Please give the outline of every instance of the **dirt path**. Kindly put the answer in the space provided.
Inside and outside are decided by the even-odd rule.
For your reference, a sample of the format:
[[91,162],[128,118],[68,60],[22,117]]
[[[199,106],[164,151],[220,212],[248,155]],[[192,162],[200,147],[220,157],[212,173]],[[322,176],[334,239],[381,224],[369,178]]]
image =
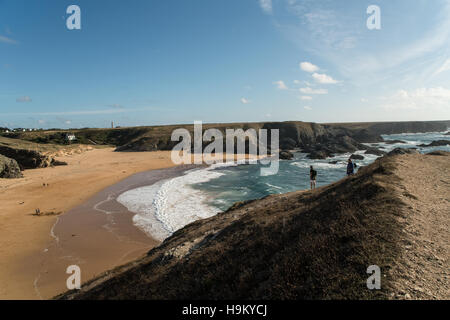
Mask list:
[[413,155],[403,156],[399,161],[395,173],[402,177],[401,184],[405,190],[399,189],[403,200],[407,205],[408,215],[404,222],[403,254],[396,267],[403,276],[394,281],[399,292],[392,293],[392,298],[420,299],[450,299],[450,293],[450,201],[450,157],[450,156],[425,156]]

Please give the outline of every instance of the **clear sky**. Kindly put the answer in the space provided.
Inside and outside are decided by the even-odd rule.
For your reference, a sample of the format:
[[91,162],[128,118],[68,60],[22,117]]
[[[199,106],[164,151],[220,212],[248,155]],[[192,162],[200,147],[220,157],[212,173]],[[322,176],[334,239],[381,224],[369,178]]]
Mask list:
[[[48,128],[107,127],[112,121],[121,126],[188,123],[198,120],[206,122],[279,121],[294,120],[324,122],[411,120],[429,120],[450,119],[450,0],[333,0],[138,0],[126,1],[86,0],[0,0],[0,126]],[[75,4],[81,8],[81,30],[67,30],[67,6]],[[368,5],[378,5],[381,10],[381,30],[368,30],[366,23],[370,15],[366,12]]]

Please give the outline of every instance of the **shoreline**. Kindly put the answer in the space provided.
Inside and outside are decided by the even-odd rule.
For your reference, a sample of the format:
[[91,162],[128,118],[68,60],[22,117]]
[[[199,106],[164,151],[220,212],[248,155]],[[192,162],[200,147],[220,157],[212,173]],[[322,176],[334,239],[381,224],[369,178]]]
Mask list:
[[156,183],[163,180],[174,178],[193,168],[192,166],[177,166],[171,168],[151,170],[137,173],[100,191],[84,203],[72,209],[57,219],[52,229],[55,238],[44,251],[33,256],[27,257],[24,263],[35,260],[40,261],[41,268],[34,282],[34,289],[39,298],[48,299],[67,291],[66,281],[69,276],[65,271],[67,267],[74,264],[80,267],[82,284],[83,283],[104,272],[143,256],[151,249],[160,244],[160,242],[148,235],[133,223],[134,214],[116,200],[119,195],[126,191]]

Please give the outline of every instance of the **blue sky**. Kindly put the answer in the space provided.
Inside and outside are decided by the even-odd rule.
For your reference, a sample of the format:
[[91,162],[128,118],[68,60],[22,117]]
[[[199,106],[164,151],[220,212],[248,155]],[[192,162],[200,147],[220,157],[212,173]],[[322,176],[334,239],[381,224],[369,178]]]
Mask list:
[[[293,120],[323,122],[412,120],[450,120],[450,0],[377,0],[190,0],[135,0],[131,1],[81,0],[0,0],[0,126],[48,128],[107,127],[113,121],[120,126],[190,123],[197,119],[206,122],[278,121]],[[66,8],[74,3],[81,8],[81,30],[67,30],[66,25]],[[381,30],[369,30],[365,24],[369,16],[366,11],[368,5],[378,5],[381,10]]]

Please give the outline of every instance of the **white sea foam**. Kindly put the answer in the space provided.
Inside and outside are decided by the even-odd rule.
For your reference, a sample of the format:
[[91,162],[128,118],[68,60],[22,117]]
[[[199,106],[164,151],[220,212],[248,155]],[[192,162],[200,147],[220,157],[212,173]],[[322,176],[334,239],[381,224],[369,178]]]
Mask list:
[[172,179],[161,181],[150,186],[141,187],[125,192],[118,197],[117,201],[125,206],[130,211],[136,214],[133,218],[133,222],[145,232],[157,240],[161,241],[168,237],[177,230],[194,221],[210,217],[218,213],[221,210],[206,203],[208,199],[207,195],[202,191],[192,188],[191,185],[209,181],[226,174],[220,170],[214,170],[221,167],[234,166],[245,163],[244,162],[216,164],[207,168],[190,170],[183,175]]
[[297,162],[292,162],[291,165],[296,166],[300,168],[308,168],[312,165],[314,168],[327,169],[335,168],[344,167],[346,166],[346,162],[340,161],[336,164],[324,162],[304,161],[299,161]]

